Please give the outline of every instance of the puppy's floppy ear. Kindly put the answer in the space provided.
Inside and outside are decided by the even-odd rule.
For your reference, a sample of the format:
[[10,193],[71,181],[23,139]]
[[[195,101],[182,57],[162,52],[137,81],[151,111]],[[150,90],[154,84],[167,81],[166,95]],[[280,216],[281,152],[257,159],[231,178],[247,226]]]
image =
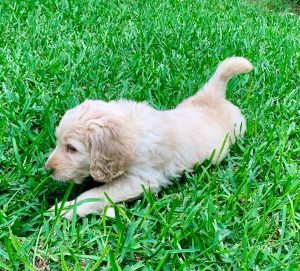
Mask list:
[[105,182],[110,182],[110,181],[123,173],[133,159],[133,139],[122,120],[100,120],[91,121],[89,126],[90,134],[91,153],[90,174],[96,181]]

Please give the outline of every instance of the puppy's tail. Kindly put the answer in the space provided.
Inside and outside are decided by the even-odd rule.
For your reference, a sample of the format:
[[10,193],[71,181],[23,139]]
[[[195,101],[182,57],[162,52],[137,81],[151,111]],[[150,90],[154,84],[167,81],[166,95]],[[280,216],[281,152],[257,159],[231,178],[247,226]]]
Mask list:
[[204,94],[211,94],[215,97],[220,97],[225,98],[227,83],[234,75],[249,72],[253,69],[253,65],[245,58],[241,57],[230,57],[225,60],[219,64],[215,72],[208,82],[205,84],[199,94],[203,93]]

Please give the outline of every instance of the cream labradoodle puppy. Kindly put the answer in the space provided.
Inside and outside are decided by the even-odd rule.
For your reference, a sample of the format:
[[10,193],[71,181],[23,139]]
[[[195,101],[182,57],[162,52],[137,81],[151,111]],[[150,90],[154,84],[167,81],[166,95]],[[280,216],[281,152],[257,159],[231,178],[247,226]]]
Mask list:
[[[253,67],[249,61],[241,57],[232,57],[220,63],[215,73],[199,92],[185,100],[174,109],[165,111],[155,110],[146,103],[140,103],[124,100],[106,102],[98,100],[88,100],[65,113],[56,129],[57,145],[46,163],[46,170],[53,169],[53,178],[60,181],[66,181],[73,180],[77,183],[81,183],[90,174],[94,180],[105,184],[82,193],[75,201],[66,202],[65,206],[73,205],[76,201],[77,214],[82,217],[92,213],[101,213],[106,205],[110,205],[105,195],[105,192],[115,203],[135,199],[143,194],[143,186],[153,191],[157,191],[163,186],[171,185],[169,178],[179,176],[185,170],[192,170],[195,163],[210,159],[213,153],[212,163],[216,163],[222,160],[228,151],[230,143],[234,143],[236,139],[243,136],[246,126],[245,119],[241,113],[240,109],[225,99],[227,82],[233,75],[251,71]],[[72,218],[74,208],[70,208],[64,215],[68,219]]]

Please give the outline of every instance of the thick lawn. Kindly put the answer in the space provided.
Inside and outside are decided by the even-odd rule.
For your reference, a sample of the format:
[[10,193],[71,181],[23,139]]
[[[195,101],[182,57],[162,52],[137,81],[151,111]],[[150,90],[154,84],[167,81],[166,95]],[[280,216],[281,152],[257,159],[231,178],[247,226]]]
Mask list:
[[[155,1],[78,1],[14,1],[4,0],[0,4],[0,210],[0,270],[227,270],[300,270],[300,178],[299,173],[300,155],[299,116],[300,32],[299,17],[286,9],[269,10],[268,6],[251,1],[223,0],[181,1],[177,0]],[[159,110],[170,108],[197,91],[213,72],[218,62],[232,55],[245,56],[256,66],[252,73],[236,77],[229,83],[227,95],[232,102],[240,107],[248,120],[246,137],[235,145],[225,160],[219,166],[197,165],[193,174],[183,174],[182,178],[174,181],[174,186],[164,189],[156,196],[146,192],[142,199],[123,205],[115,220],[96,214],[72,222],[50,216],[46,211],[51,205],[67,196],[70,200],[93,184],[89,182],[81,186],[59,183],[52,180],[43,168],[46,158],[55,145],[54,128],[65,111],[88,98],[109,100],[122,98],[146,101]]]

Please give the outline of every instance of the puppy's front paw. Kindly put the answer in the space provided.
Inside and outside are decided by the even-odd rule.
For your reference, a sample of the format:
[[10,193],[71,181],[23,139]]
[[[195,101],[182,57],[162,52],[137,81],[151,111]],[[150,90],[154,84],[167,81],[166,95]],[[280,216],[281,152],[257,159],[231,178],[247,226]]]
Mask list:
[[75,206],[75,210],[74,208],[74,204],[76,203],[73,203],[73,205],[67,212],[63,214],[63,217],[69,220],[70,221],[72,220],[74,212],[75,211],[77,216],[82,217],[84,217],[91,213],[85,204],[83,204],[79,206]]
[[70,220],[72,219],[73,211],[73,206],[75,202],[73,201],[68,201],[64,203],[62,208],[62,202],[58,203],[56,207],[56,205],[53,206],[48,210],[52,213],[56,212],[55,211],[56,208],[57,212],[61,209],[60,213],[59,214],[64,217],[65,217]]
[[108,207],[107,211],[106,212],[106,216],[111,218],[115,218],[115,211],[113,207]]
[[73,216],[73,209],[72,208],[61,216],[63,216],[63,217],[70,221],[72,220]]
[[[88,215],[89,214],[94,213],[101,213],[99,212],[92,212],[87,208],[86,207],[80,208],[80,206],[78,206],[76,210],[76,214],[80,217],[84,217]],[[73,217],[73,210],[74,210],[71,206],[71,209],[64,214],[63,213],[63,217],[71,221]],[[106,216],[111,218],[115,218],[115,212],[113,207],[109,207],[106,212]]]
[[[66,202],[65,203],[60,213],[60,215],[69,220],[72,220],[74,212],[75,210],[77,215],[80,217],[84,217],[88,215],[88,214],[97,213],[102,213],[102,212],[104,208],[105,204],[103,204],[103,201],[98,201],[100,200],[89,202],[83,202],[79,199],[75,200]],[[109,207],[107,211],[106,215],[113,218],[115,216],[113,207]],[[57,204],[57,210],[60,210],[61,208],[62,203]],[[54,211],[55,206],[53,206],[50,210],[50,211]]]

